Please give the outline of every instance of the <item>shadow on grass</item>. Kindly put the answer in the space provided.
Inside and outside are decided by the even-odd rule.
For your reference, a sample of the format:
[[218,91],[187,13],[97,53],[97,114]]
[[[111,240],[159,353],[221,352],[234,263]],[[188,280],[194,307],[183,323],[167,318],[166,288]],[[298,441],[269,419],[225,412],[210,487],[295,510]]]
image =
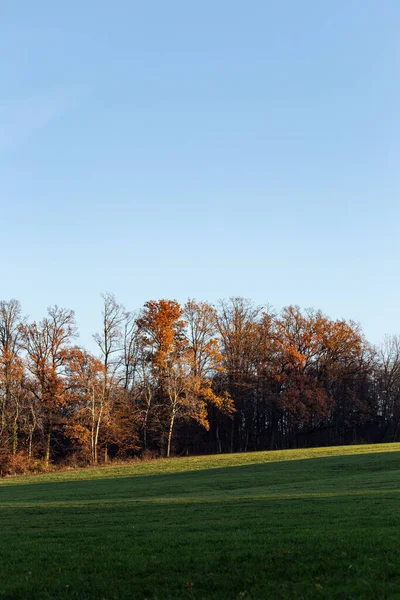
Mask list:
[[400,491],[400,452],[393,452],[347,455],[284,461],[209,468],[168,473],[122,475],[118,473],[113,477],[44,481],[32,481],[33,485],[15,483],[0,487],[0,509],[36,506],[80,506],[87,505],[108,506],[147,502],[169,504],[189,502],[217,503],[259,498],[267,500],[352,496],[365,494],[379,495],[387,492],[394,493]]

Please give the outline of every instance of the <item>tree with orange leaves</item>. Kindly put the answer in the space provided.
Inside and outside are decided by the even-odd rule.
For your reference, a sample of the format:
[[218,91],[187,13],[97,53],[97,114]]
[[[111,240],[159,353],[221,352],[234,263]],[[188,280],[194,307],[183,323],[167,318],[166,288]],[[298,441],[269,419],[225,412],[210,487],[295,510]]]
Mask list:
[[[282,387],[281,398],[282,406],[287,413],[286,418],[288,429],[303,426],[314,428],[323,422],[329,423],[332,419],[336,420],[344,401],[357,408],[357,419],[361,418],[362,404],[351,397],[350,388],[355,377],[362,373],[365,368],[370,371],[370,365],[367,357],[370,350],[356,324],[341,320],[333,321],[319,311],[307,310],[303,313],[297,306],[289,306],[283,310],[280,317],[277,321],[279,352],[281,366],[280,379]],[[345,380],[349,383],[347,393],[342,394],[340,388]],[[345,410],[347,418],[351,417],[352,410],[349,404]]]
[[48,316],[40,322],[22,326],[23,345],[27,355],[26,365],[32,379],[30,389],[39,404],[44,424],[45,438],[45,462],[49,463],[51,452],[51,441],[53,430],[60,412],[61,407],[66,404],[67,398],[65,392],[66,381],[65,376],[66,367],[69,359],[70,344],[72,339],[76,336],[75,312],[55,306],[48,309]]
[[144,346],[147,350],[147,358],[156,376],[161,405],[161,412],[165,413],[167,422],[166,431],[167,444],[166,455],[170,455],[172,436],[176,418],[184,409],[184,404],[182,400],[186,398],[186,394],[188,371],[184,360],[185,348],[184,328],[186,324],[183,318],[183,311],[177,301],[161,299],[163,300],[146,302],[141,315],[137,322]]
[[221,390],[217,393],[213,384],[213,380],[217,374],[221,375],[225,372],[225,368],[218,338],[217,317],[217,309],[205,302],[199,302],[190,298],[184,306],[184,314],[186,322],[186,342],[187,350],[186,357],[190,372],[189,382],[190,387],[189,392],[193,418],[205,428],[209,430],[209,411],[213,408],[218,412],[230,417],[235,413],[234,403],[227,390]]
[[104,364],[88,352],[77,347],[70,349],[66,373],[68,380],[68,399],[70,415],[66,428],[66,434],[80,447],[81,451],[89,453],[92,464],[98,464],[98,449],[100,432],[104,421],[109,417],[105,400],[104,383]]
[[176,421],[193,419],[208,430],[209,426],[207,408],[211,403],[227,413],[233,410],[228,395],[218,396],[213,391],[209,374],[217,369],[220,358],[216,342],[212,335],[215,331],[210,317],[214,317],[213,310],[207,305],[201,305],[189,300],[184,309],[173,299],[147,302],[137,324],[142,334],[143,343],[148,350],[148,358],[157,377],[159,394],[162,402],[161,410],[166,416],[166,456],[170,455],[172,438]]

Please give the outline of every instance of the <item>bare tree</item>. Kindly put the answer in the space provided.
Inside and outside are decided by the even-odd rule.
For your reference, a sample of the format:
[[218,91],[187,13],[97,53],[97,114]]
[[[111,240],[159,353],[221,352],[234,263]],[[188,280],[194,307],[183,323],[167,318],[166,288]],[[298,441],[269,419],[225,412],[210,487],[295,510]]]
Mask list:
[[[116,301],[115,296],[108,292],[102,295],[103,302],[102,321],[102,331],[93,336],[101,352],[101,358],[103,365],[103,389],[104,405],[103,418],[105,412],[110,413],[113,399],[113,392],[115,392],[118,386],[118,370],[121,364],[121,351],[123,347],[123,336],[122,331],[126,317],[126,313],[124,307]],[[107,462],[107,445],[106,443],[104,457]]]
[[400,336],[394,335],[392,336],[386,336],[382,345],[378,350],[378,358],[377,381],[379,409],[381,417],[382,434],[386,437],[388,429],[391,430],[390,440],[393,441],[397,440],[400,423]]

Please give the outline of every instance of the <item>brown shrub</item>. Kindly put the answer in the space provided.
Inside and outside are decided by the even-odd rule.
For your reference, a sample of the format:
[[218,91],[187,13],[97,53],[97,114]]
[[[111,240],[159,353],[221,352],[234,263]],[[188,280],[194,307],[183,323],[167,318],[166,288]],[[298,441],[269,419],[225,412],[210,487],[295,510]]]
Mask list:
[[55,469],[44,460],[46,459],[35,459],[30,462],[29,468],[29,472],[35,474],[44,473],[50,470],[54,470]]
[[158,457],[157,453],[153,451],[146,449],[140,455],[140,459],[143,461],[151,461],[157,459]]
[[0,475],[3,477],[7,475],[19,475],[27,473],[29,470],[31,460],[28,456],[23,450],[13,455],[9,453],[5,452],[0,453]]

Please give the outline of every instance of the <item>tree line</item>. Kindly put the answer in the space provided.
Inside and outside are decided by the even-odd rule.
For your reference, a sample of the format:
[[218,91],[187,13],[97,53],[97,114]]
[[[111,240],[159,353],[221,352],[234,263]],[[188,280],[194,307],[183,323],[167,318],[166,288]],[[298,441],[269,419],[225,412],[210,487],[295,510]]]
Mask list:
[[29,322],[23,315],[18,300],[0,301],[0,472],[5,473],[34,464],[44,468],[51,463],[97,463],[116,458],[229,452],[400,440],[400,337],[387,337],[379,348],[369,344],[359,325],[351,321],[331,319],[318,310],[288,306],[278,313],[268,306],[259,306],[241,297],[221,301],[217,306],[189,299],[183,307],[175,300],[148,301],[138,312],[128,312],[111,293],[103,294],[103,310],[98,332],[93,336],[99,350],[95,355],[76,344],[77,330],[74,311],[51,306],[41,322]]

